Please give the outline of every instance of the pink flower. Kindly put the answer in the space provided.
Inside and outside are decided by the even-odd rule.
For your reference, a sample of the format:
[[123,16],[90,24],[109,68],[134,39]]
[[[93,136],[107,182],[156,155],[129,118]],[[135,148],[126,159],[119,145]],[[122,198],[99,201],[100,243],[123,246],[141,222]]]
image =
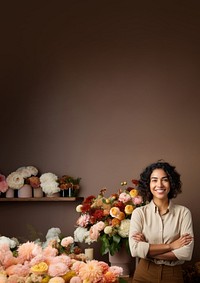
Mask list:
[[83,265],[80,266],[80,269],[78,275],[83,281],[85,280],[86,282],[91,283],[103,282],[103,273],[101,267],[101,265],[99,265],[98,261],[94,260],[88,262]]
[[49,281],[49,283],[65,283],[65,280],[61,277],[54,277],[53,279],[52,277]]
[[86,227],[88,225],[90,218],[90,216],[86,214],[84,214],[80,216],[77,221],[76,224],[81,227]]
[[58,254],[58,250],[57,249],[50,246],[46,246],[48,247],[44,248],[43,253],[44,257],[48,257],[46,258],[50,257],[53,257],[57,255]]
[[7,283],[7,276],[4,274],[0,274],[0,283]]
[[76,276],[75,276],[70,279],[70,283],[82,283],[82,281],[80,277]]
[[0,174],[0,192],[5,193],[8,189],[8,185],[6,181],[6,177],[4,175]]
[[66,237],[62,239],[61,244],[63,247],[67,247],[72,244],[74,243],[74,241],[73,237],[69,236],[70,237]]
[[38,247],[36,246],[38,245],[33,242],[29,242],[29,241],[25,243],[20,245],[18,248],[18,259],[19,263],[24,263],[25,261],[29,261],[33,258]]
[[136,205],[138,205],[142,203],[143,201],[142,197],[141,196],[137,196],[133,198],[133,203]]
[[71,264],[71,260],[68,256],[64,255],[59,255],[61,256],[58,256],[51,258],[49,266],[48,273],[51,277],[60,276],[64,275],[65,274],[69,271],[69,267]]
[[7,283],[14,283],[18,282],[23,283],[24,282],[25,283],[25,278],[24,277],[20,277],[17,275],[13,275],[9,276],[9,278],[7,279]]
[[131,200],[131,196],[125,192],[122,192],[119,196],[119,201],[123,202],[124,203],[125,203]]
[[104,222],[100,221],[101,222],[98,222],[91,227],[89,233],[90,231],[90,237],[92,241],[97,241],[97,240],[100,235],[100,231],[102,231],[103,230],[105,226]]
[[113,273],[114,274],[116,275],[114,276],[121,276],[123,273],[123,268],[118,266],[111,266],[110,268],[109,266],[109,271]]
[[16,275],[24,277],[28,275],[30,271],[30,269],[28,265],[29,264],[24,265],[20,264],[15,264],[17,265],[13,265],[7,268],[6,271],[7,275]]
[[0,244],[0,262],[3,267],[6,268],[17,263],[17,259],[13,256],[13,254],[10,249],[8,244],[4,243],[5,244]]

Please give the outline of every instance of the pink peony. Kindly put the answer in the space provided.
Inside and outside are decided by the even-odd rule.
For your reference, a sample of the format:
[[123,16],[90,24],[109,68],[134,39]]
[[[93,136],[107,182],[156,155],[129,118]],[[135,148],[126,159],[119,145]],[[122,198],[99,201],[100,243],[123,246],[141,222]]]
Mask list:
[[143,201],[142,197],[141,196],[137,196],[133,198],[133,203],[136,205],[138,205],[142,203]]
[[17,263],[17,259],[13,256],[13,254],[10,249],[8,244],[6,243],[2,244],[0,244],[0,262],[3,267],[6,268]]
[[126,203],[131,200],[131,196],[125,192],[122,192],[119,196],[119,201],[122,201],[120,202]]
[[86,227],[88,224],[90,220],[90,216],[86,214],[84,214],[80,216],[77,221],[76,224],[81,227]]
[[74,243],[74,241],[73,237],[69,237],[71,236],[67,237],[66,237],[62,239],[61,244],[63,247],[67,247],[72,244]]
[[0,192],[5,193],[8,189],[8,185],[6,179],[4,175],[0,174]]
[[25,243],[20,245],[18,248],[18,259],[19,263],[24,263],[26,261],[30,261],[35,255],[35,253],[38,249],[38,245],[33,242],[29,242],[29,241]]
[[30,271],[30,269],[28,265],[29,264],[24,265],[20,264],[15,264],[17,265],[13,265],[7,268],[6,271],[7,275],[16,275],[24,277],[28,275]]
[[54,257],[58,254],[58,250],[57,249],[50,246],[46,246],[48,247],[44,248],[43,253],[44,257]]
[[48,273],[51,277],[60,276],[64,275],[65,274],[69,271],[69,267],[71,266],[71,260],[68,256],[64,255],[62,255],[55,257],[51,258],[49,265]]

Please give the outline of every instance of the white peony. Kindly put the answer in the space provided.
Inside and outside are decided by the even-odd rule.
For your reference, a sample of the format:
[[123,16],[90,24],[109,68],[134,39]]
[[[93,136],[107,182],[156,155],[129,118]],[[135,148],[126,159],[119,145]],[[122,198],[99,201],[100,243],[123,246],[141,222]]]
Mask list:
[[19,172],[15,171],[16,172],[13,172],[7,176],[6,180],[9,187],[13,189],[20,189],[24,184],[24,179],[23,175]]
[[123,238],[125,238],[129,236],[130,223],[130,219],[125,219],[123,220],[122,220],[118,229],[118,234]]

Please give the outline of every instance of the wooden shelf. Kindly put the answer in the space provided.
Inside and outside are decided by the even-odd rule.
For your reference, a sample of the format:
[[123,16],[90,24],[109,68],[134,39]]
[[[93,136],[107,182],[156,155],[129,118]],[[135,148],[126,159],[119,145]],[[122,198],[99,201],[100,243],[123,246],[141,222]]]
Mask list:
[[0,198],[0,202],[68,202],[83,201],[84,198],[82,197],[47,197],[37,198],[33,197],[31,198]]

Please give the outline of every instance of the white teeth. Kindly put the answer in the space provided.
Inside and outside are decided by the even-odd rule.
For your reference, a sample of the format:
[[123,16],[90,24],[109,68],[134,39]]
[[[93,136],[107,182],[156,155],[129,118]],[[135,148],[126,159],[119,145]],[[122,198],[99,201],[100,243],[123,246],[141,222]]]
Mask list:
[[160,193],[164,192],[164,190],[162,189],[157,189],[156,191]]

